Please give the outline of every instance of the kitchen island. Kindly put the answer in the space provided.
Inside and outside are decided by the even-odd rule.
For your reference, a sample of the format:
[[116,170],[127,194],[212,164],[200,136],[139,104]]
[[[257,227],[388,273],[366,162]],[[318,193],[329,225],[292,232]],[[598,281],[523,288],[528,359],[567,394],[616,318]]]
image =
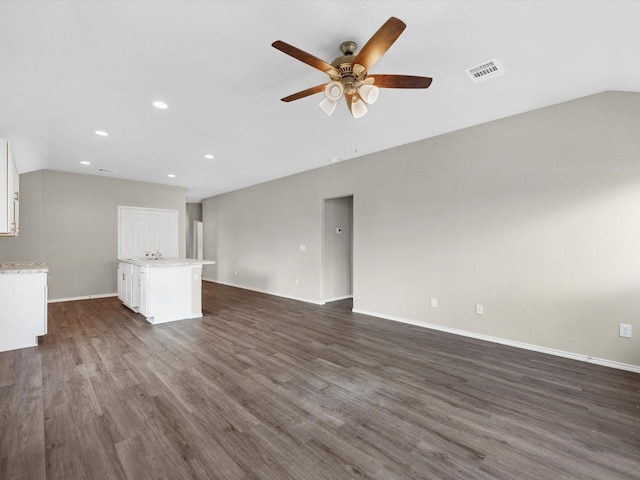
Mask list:
[[48,269],[47,265],[41,262],[2,262],[0,268],[0,352],[35,346],[38,344],[38,337],[47,333],[47,279]]
[[138,259],[118,259],[118,298],[129,308],[135,312],[143,315],[149,323],[156,324],[185,319],[190,319],[202,317],[202,265],[214,264],[214,261],[179,258],[140,258]]

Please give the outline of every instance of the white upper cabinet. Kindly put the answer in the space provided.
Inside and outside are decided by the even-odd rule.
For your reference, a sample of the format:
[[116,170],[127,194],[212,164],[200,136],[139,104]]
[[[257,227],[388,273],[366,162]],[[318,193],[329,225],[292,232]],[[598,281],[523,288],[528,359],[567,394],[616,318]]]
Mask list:
[[0,139],[0,236],[18,236],[20,231],[19,226],[19,177],[13,156],[10,147],[9,141],[5,139]]

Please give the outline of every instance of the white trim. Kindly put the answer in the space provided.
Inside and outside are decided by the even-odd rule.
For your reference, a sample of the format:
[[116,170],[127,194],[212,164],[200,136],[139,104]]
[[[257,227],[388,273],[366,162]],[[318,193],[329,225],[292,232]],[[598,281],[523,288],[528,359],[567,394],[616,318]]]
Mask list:
[[622,370],[640,373],[640,365],[627,364],[610,360],[592,357],[588,355],[574,353],[546,347],[524,343],[499,337],[495,337],[468,331],[451,328],[442,326],[379,313],[353,308],[351,312],[421,327],[453,334],[485,341],[537,352],[585,362]]
[[223,285],[234,287],[266,294],[289,299],[300,301],[317,305],[324,305],[326,302],[320,302],[313,300],[305,298],[297,297],[265,290],[259,289],[236,284],[219,281],[202,277],[202,280],[213,283],[217,283]]
[[591,357],[589,357],[586,362],[595,364],[607,367],[612,368],[629,371],[637,373],[640,373],[640,366],[618,362],[610,360]]
[[118,293],[112,293],[108,294],[100,294],[83,296],[75,297],[64,298],[54,299],[49,299],[47,303],[54,303],[70,301],[82,300],[99,298],[116,297]]
[[327,303],[342,300],[346,299],[353,298],[353,295],[348,295],[344,296],[327,299],[325,299],[324,303]]

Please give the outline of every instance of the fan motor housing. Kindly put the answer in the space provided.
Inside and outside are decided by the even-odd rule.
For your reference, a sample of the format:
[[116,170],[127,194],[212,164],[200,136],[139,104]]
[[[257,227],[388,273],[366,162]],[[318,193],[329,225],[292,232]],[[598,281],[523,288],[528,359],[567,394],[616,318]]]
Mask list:
[[353,41],[345,41],[340,46],[340,51],[344,54],[334,59],[331,63],[339,72],[339,78],[333,79],[343,84],[345,92],[352,95],[357,89],[357,84],[363,81],[366,76],[366,72],[362,72],[358,75],[354,73],[352,63],[354,59],[354,54],[357,48],[357,44]]

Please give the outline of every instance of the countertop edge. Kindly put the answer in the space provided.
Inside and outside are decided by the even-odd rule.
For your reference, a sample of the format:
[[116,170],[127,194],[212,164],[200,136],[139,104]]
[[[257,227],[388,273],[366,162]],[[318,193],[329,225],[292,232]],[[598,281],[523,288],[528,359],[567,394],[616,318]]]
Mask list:
[[168,267],[191,266],[213,265],[217,262],[210,260],[204,260],[181,258],[167,258],[159,260],[143,259],[118,259],[118,263],[125,263],[143,267],[164,268]]
[[0,262],[0,274],[27,274],[44,273],[48,273],[48,267],[45,263],[37,261],[18,261],[16,262]]

